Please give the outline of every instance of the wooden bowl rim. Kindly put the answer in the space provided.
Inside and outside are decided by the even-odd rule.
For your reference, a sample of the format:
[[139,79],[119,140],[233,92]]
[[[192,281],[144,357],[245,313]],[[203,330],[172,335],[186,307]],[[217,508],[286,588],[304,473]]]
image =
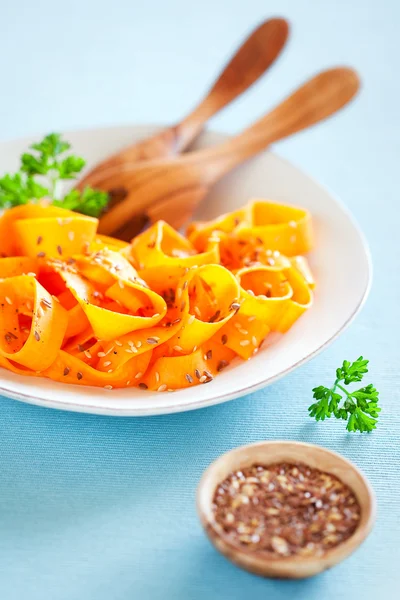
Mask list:
[[[276,570],[279,575],[280,565],[287,570],[294,569],[301,564],[312,570],[312,566],[320,561],[328,562],[332,565],[344,559],[360,546],[372,529],[376,519],[376,498],[372,487],[365,475],[353,462],[336,452],[315,444],[286,440],[271,440],[258,442],[234,448],[219,457],[211,463],[204,473],[198,485],[196,499],[197,511],[203,527],[211,540],[215,536],[219,539],[218,550],[223,552],[221,546],[231,550],[238,557],[237,565],[243,558],[243,563],[249,564],[249,559],[254,558],[254,562],[259,564],[263,562],[271,573]],[[279,447],[283,449],[292,450],[300,447],[311,451],[326,454],[333,458],[337,463],[350,469],[355,473],[363,488],[369,509],[366,513],[361,513],[360,525],[349,539],[325,552],[322,557],[311,556],[307,557],[302,556],[280,557],[261,551],[252,551],[235,544],[225,535],[221,532],[216,523],[211,509],[212,499],[216,487],[212,483],[213,475],[220,465],[224,463],[228,457],[240,458],[247,450],[259,447],[268,450]],[[308,465],[307,460],[299,457],[298,461]],[[346,483],[355,494],[360,502],[359,494]],[[321,470],[330,473],[329,469],[321,466]],[[272,464],[277,461],[271,460],[265,464]]]

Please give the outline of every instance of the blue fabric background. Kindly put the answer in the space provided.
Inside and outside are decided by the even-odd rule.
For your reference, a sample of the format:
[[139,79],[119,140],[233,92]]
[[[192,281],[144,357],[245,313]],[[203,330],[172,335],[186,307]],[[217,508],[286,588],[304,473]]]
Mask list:
[[[399,193],[400,133],[398,73],[400,4],[395,0],[338,0],[330,3],[313,0],[207,0],[194,4],[180,0],[138,2],[126,0],[49,1],[14,0],[0,6],[0,138],[5,139],[39,132],[129,122],[172,122],[182,116],[199,98],[244,34],[264,17],[281,14],[292,19],[293,31],[290,47],[278,65],[247,94],[212,122],[212,127],[233,133],[254,120],[310,74],[333,64],[349,64],[359,68],[365,87],[356,102],[337,118],[279,145],[279,152],[336,192],[359,219],[370,243],[375,267],[373,291],[360,317],[335,344],[309,364],[265,390],[227,404],[190,413],[155,418],[119,419],[52,411],[0,398],[0,597],[4,600],[121,600],[280,599],[315,600],[398,598],[400,583],[398,528],[400,513],[399,490],[399,357]],[[365,471],[378,494],[379,514],[375,530],[360,550],[336,569],[304,582],[280,582],[259,579],[232,566],[214,551],[202,532],[195,513],[194,496],[198,479],[212,460],[230,448],[257,440],[283,438],[315,442],[345,454]],[[330,382],[336,366],[346,357],[352,360],[362,353],[371,360],[370,380],[380,389],[383,409],[378,430],[369,436],[347,435],[342,422],[313,423],[306,415],[312,386]]]

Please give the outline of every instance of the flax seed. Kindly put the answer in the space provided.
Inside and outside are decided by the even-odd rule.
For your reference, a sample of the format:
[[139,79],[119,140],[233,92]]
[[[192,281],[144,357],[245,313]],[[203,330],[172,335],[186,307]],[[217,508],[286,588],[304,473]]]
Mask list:
[[48,300],[45,298],[43,299],[42,299],[40,303],[41,303],[41,305],[45,307],[50,308],[52,307],[52,303]]
[[302,464],[278,463],[265,466],[254,465],[232,473],[217,486],[213,501],[214,517],[232,543],[241,547],[245,546],[249,551],[260,551],[271,556],[322,556],[332,548],[346,541],[356,530],[360,519],[361,511],[357,499],[350,488],[334,476]]
[[217,366],[217,372],[219,372],[221,371],[228,366],[229,363],[225,360],[220,360]]

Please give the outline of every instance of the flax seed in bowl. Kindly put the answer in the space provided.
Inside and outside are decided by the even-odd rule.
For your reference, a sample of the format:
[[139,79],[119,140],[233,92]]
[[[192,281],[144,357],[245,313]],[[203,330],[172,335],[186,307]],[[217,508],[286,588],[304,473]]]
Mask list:
[[216,548],[237,565],[257,574],[272,577],[299,578],[312,576],[343,560],[357,548],[370,532],[375,518],[375,497],[363,474],[351,463],[339,455],[320,447],[302,443],[278,441],[258,443],[236,449],[222,456],[207,469],[199,485],[197,499],[199,516],[207,534]]

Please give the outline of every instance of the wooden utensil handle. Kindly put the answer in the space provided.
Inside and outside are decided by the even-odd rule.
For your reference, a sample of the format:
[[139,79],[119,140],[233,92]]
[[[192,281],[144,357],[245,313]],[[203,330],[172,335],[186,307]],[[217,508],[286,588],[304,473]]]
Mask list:
[[289,31],[289,24],[284,18],[274,18],[264,22],[253,31],[226,66],[204,99],[180,124],[175,127],[176,139],[176,151],[180,152],[192,142],[202,129],[206,121],[247,89],[273,64],[285,45]]
[[284,138],[313,125],[332,115],[349,102],[356,93],[359,87],[359,78],[354,70],[344,67],[339,67],[322,72],[307,82],[269,113],[239,135],[214,148],[197,151],[193,157],[201,166],[209,184],[214,182],[237,165],[266,148],[272,143]]

